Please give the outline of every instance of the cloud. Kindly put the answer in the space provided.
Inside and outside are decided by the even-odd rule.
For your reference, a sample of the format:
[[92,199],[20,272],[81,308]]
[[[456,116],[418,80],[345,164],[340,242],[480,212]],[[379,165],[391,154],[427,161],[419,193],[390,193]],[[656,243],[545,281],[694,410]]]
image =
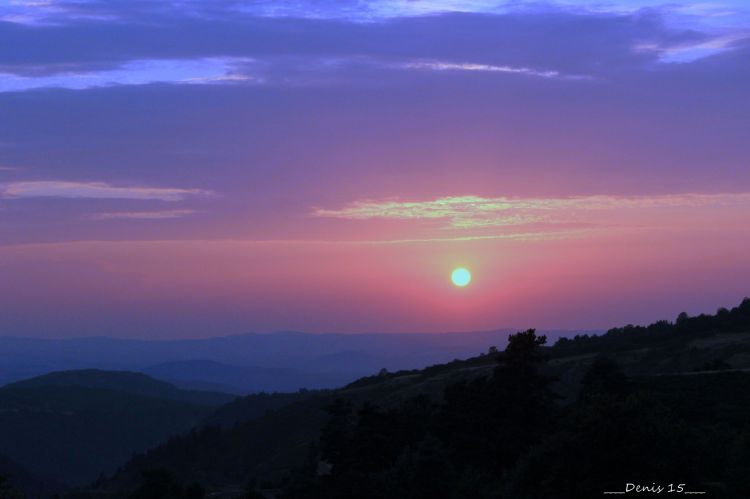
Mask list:
[[[550,78],[574,78],[578,75],[602,76],[621,69],[643,68],[660,61],[661,54],[731,35],[722,30],[710,33],[666,25],[663,11],[617,10],[591,13],[592,3],[576,10],[569,5],[530,6],[515,2],[499,9],[498,2],[479,0],[470,2],[448,1],[422,2],[400,1],[379,2],[361,1],[345,6],[336,1],[268,2],[210,2],[201,0],[186,2],[50,2],[17,4],[15,9],[30,15],[43,15],[47,22],[33,26],[0,22],[0,91],[25,90],[48,87],[82,89],[113,85],[161,83],[277,83],[296,78],[306,79],[311,71],[325,71],[335,75],[356,69],[356,65],[320,65],[315,61],[368,59],[383,62],[381,69],[397,67],[437,72],[515,73]],[[235,69],[245,61],[257,61],[260,66]],[[274,74],[270,80],[255,72],[264,69]],[[375,16],[379,22],[359,22],[363,17]],[[637,47],[655,47],[659,50],[633,50]],[[81,40],[87,40],[87,50],[81,50]],[[307,64],[314,66],[308,71],[299,71]]]
[[436,0],[424,1],[402,0],[360,0],[348,2],[342,2],[335,0],[321,0],[290,2],[279,2],[275,0],[263,0],[251,2],[240,2],[237,8],[243,12],[270,17],[296,17],[324,19],[344,19],[361,22],[372,22],[404,17],[426,16],[447,13],[496,13],[508,10],[503,3],[497,0]]
[[413,61],[394,65],[394,67],[405,69],[440,71],[457,71],[480,72],[517,74],[546,78],[581,79],[589,79],[589,76],[567,75],[555,70],[544,70],[504,65],[483,64],[475,63],[459,63],[440,61]]
[[97,12],[96,6],[98,2],[94,0],[11,0],[0,3],[0,22],[14,23],[32,26],[52,25],[65,22],[80,20],[100,21],[109,20],[116,20],[117,16]]
[[[23,179],[95,179],[117,186],[130,177],[147,186],[211,186],[222,194],[208,215],[193,218],[198,233],[249,232],[276,237],[293,237],[317,230],[310,220],[298,227],[295,216],[315,205],[330,209],[349,201],[398,195],[407,200],[431,199],[445,193],[476,193],[492,198],[494,185],[505,193],[525,196],[541,192],[557,196],[585,192],[721,191],[750,189],[747,129],[750,48],[727,51],[686,64],[659,64],[660,51],[635,52],[637,44],[652,43],[661,49],[703,43],[716,35],[671,27],[658,10],[592,14],[589,10],[538,8],[503,12],[394,16],[367,23],[313,16],[303,19],[291,17],[301,2],[273,2],[290,10],[288,17],[266,17],[227,11],[230,2],[188,2],[204,12],[196,14],[185,8],[169,10],[165,2],[106,1],[79,6],[104,15],[118,9],[118,22],[81,17],[33,26],[0,22],[0,71],[30,78],[22,84],[48,85],[55,74],[86,90],[0,93],[0,146],[6,163],[24,165],[34,176],[0,173],[0,183]],[[78,202],[30,202],[0,222],[0,240],[17,240],[117,237],[125,225],[147,238],[171,230],[170,236],[183,237],[184,223],[87,223],[60,227],[60,219],[75,220],[94,212],[152,209],[151,204],[136,207]],[[550,210],[518,210],[434,220],[428,225],[508,227],[494,232],[520,230],[554,217]],[[557,75],[590,75],[595,81],[571,83]],[[352,225],[317,219],[316,224],[337,229]],[[17,209],[17,202],[0,199],[7,209]],[[309,180],[313,177],[330,179],[328,185]]]
[[[253,83],[259,80],[249,75],[238,74],[232,69],[241,64],[246,65],[249,60],[244,58],[204,58],[205,59],[169,60],[140,60],[128,62],[117,68],[63,66],[20,68],[25,74],[14,74],[6,72],[0,67],[0,92],[20,91],[44,88],[61,88],[77,90],[118,85],[138,85],[158,83],[194,84],[217,83]],[[9,72],[13,68],[5,68]]]
[[339,209],[314,209],[313,215],[319,217],[359,220],[380,219],[409,220],[439,220],[447,222],[448,227],[458,229],[509,226],[537,223],[560,223],[583,222],[587,219],[580,214],[585,213],[625,210],[652,210],[666,208],[696,208],[729,205],[742,205],[750,207],[750,193],[725,193],[721,194],[676,194],[641,196],[621,196],[599,195],[558,198],[526,198],[463,196],[446,197],[425,201],[404,201],[396,200],[374,201],[358,201]]
[[195,189],[148,187],[120,187],[101,182],[77,182],[52,180],[54,181],[24,181],[0,184],[0,197],[17,199],[28,198],[49,198],[88,199],[119,199],[142,200],[180,201],[189,197],[210,195],[211,191]]
[[[370,81],[373,70],[383,69],[452,72],[500,73],[546,78],[569,79],[591,79],[587,76],[571,75],[555,70],[491,64],[429,60],[409,60],[401,62],[384,61],[378,58],[357,56],[348,58],[283,57],[262,59],[234,57],[193,59],[145,60],[131,61],[114,68],[103,65],[77,65],[55,64],[47,66],[0,66],[0,92],[13,92],[47,88],[60,88],[76,90],[123,85],[141,85],[159,83],[184,84],[305,84],[336,81],[342,75],[349,76],[345,81],[352,81],[353,76]],[[363,69],[369,71],[363,75],[359,74]]]
[[485,198],[474,196],[458,196],[415,202],[391,200],[383,201],[358,201],[338,210],[324,209],[314,209],[314,215],[320,217],[351,219],[356,220],[379,219],[441,219],[448,220],[453,227],[462,227],[479,224],[492,225],[516,225],[536,220],[537,217],[521,215],[511,212],[511,202],[505,198]]
[[0,21],[38,26],[64,24],[76,21],[123,21],[144,17],[163,18],[180,14],[185,17],[214,19],[227,16],[242,17],[290,18],[344,20],[355,22],[381,22],[399,18],[432,16],[447,13],[501,14],[554,8],[601,14],[632,14],[644,9],[658,10],[681,22],[696,25],[708,22],[727,24],[737,19],[747,19],[749,10],[745,0],[703,0],[699,2],[670,2],[663,0],[552,0],[544,2],[508,0],[354,0],[347,2],[336,0],[302,0],[290,2],[281,2],[277,0],[156,0],[148,2],[115,2],[111,0],[63,0],[29,1],[17,0],[0,4]]
[[739,32],[706,39],[701,41],[663,46],[659,44],[651,43],[640,44],[635,47],[636,51],[651,52],[658,54],[659,61],[665,63],[687,63],[691,62],[741,47],[745,43],[750,41],[750,32],[746,31]]
[[142,220],[154,220],[173,219],[185,217],[197,213],[197,210],[187,209],[177,209],[173,210],[143,211],[109,212],[98,213],[89,217],[94,220]]

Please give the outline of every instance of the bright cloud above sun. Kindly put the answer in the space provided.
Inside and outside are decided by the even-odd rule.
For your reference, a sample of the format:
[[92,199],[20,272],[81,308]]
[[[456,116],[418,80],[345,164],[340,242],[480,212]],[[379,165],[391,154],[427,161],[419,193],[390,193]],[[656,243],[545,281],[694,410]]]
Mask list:
[[454,196],[425,201],[402,201],[396,200],[374,201],[358,201],[339,209],[315,209],[314,216],[356,220],[383,219],[408,220],[436,220],[445,222],[447,226],[456,229],[465,229],[522,225],[542,222],[559,224],[600,222],[602,213],[606,217],[619,212],[656,213],[660,210],[679,209],[714,209],[726,206],[750,210],[750,193],[727,193],[723,194],[677,194],[642,196],[622,196],[598,195],[561,198],[515,198],[505,197],[487,198],[476,196]]

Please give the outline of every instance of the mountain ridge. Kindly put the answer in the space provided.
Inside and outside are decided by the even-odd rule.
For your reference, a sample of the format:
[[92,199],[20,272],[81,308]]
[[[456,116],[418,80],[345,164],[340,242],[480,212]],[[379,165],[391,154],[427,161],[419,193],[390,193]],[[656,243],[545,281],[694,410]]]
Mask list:
[[[174,340],[146,340],[100,337],[84,339],[26,339],[15,337],[0,337],[0,357],[7,359],[3,370],[0,374],[0,385],[54,371],[94,368],[109,370],[143,371],[155,365],[198,359],[247,368],[280,368],[295,369],[300,375],[290,388],[301,387],[300,380],[322,378],[321,383],[306,388],[325,388],[331,386],[329,379],[341,385],[384,368],[391,370],[417,368],[475,355],[493,344],[501,348],[506,343],[510,329],[482,332],[422,334],[418,333],[359,334],[282,332],[273,334],[250,333],[238,336],[226,336],[206,339]],[[260,391],[274,391],[279,387],[271,383],[249,388]],[[339,355],[343,352],[355,352],[363,358],[357,362],[349,362],[351,355]],[[550,333],[554,337],[571,332],[557,330]],[[193,376],[189,381],[204,382],[212,381]],[[184,381],[189,378],[181,376],[174,379]]]

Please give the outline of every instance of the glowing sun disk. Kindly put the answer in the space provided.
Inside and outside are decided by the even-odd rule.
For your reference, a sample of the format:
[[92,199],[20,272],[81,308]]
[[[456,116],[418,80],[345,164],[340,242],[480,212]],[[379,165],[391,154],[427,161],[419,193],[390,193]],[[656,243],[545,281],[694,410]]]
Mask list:
[[451,278],[453,284],[459,287],[464,287],[468,285],[471,281],[471,275],[470,271],[465,268],[457,268],[452,271]]

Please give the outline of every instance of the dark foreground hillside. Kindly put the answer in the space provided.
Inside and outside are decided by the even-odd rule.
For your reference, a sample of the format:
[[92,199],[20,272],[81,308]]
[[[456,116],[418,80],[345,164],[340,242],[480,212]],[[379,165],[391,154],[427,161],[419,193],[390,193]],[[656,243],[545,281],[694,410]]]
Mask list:
[[[0,451],[32,474],[46,478],[35,481],[72,485],[82,485],[93,481],[102,474],[112,473],[135,452],[145,450],[172,435],[188,430],[213,411],[214,407],[234,398],[225,394],[179,390],[171,385],[137,373],[86,370],[54,373],[0,388]],[[0,470],[0,474],[16,475],[11,471]]]
[[16,497],[39,498],[47,498],[52,497],[66,489],[66,486],[50,479],[38,476],[23,467],[6,456],[0,454],[0,498],[5,499],[15,499]]
[[180,389],[170,383],[158,380],[141,373],[125,371],[107,371],[94,369],[54,372],[29,379],[5,385],[4,389],[25,389],[41,387],[59,387],[63,388],[74,387],[109,390],[154,398],[188,403],[202,406],[217,407],[234,400],[235,396],[223,392]]
[[[482,373],[490,372],[495,363],[494,357],[484,356],[478,358],[435,367],[420,371],[366,378],[336,391],[304,392],[295,395],[296,400],[279,409],[260,414],[246,412],[258,403],[267,404],[272,402],[262,395],[242,398],[220,409],[206,421],[212,424],[173,438],[160,446],[134,458],[111,480],[99,485],[96,495],[119,497],[122,491],[130,490],[140,482],[143,472],[153,469],[165,468],[186,483],[196,481],[213,491],[242,491],[250,480],[278,483],[296,471],[297,466],[306,462],[322,428],[328,419],[327,407],[342,396],[356,404],[375,403],[385,406],[394,406],[419,394],[439,398],[444,388],[459,379],[472,378]],[[250,419],[236,424],[226,424],[227,417],[235,418],[245,412]],[[241,408],[247,399],[248,410]]]

